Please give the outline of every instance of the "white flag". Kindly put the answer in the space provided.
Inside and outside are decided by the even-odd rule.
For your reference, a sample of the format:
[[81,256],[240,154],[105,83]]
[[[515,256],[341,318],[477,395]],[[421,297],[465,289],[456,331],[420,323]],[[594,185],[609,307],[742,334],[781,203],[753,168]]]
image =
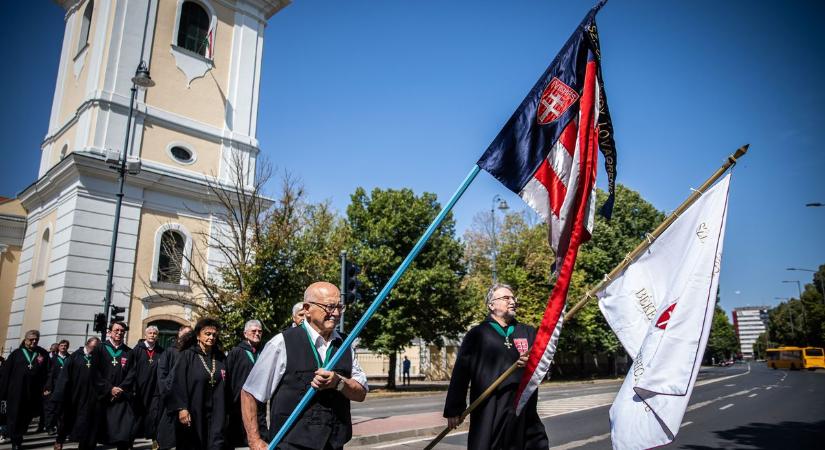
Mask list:
[[597,294],[601,311],[633,360],[633,364],[610,410],[611,434],[614,449],[643,449],[669,444],[678,433],[696,378],[709,335],[714,309],[724,236],[730,175],[728,174],[704,194],[667,228],[655,242],[603,290]]

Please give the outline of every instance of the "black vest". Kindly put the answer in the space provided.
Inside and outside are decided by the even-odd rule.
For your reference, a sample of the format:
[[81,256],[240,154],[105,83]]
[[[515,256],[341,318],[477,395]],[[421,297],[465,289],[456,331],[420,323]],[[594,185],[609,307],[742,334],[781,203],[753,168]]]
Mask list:
[[[349,399],[335,389],[318,391],[292,427],[283,438],[278,448],[290,448],[292,444],[310,448],[323,449],[328,443],[334,448],[341,448],[352,438],[352,425]],[[278,432],[296,406],[311,387],[310,383],[318,367],[306,331],[302,326],[287,329],[283,333],[287,357],[286,369],[271,402],[270,416],[272,437]],[[345,378],[351,378],[352,364],[351,352],[348,347],[333,370]],[[332,344],[337,352],[342,343],[342,339],[335,339]]]

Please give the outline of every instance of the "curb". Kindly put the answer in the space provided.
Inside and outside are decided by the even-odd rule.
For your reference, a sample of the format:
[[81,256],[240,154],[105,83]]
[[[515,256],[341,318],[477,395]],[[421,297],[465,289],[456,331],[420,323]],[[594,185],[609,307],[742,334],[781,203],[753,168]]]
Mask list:
[[[404,439],[429,436],[434,437],[442,431],[446,426],[446,422],[445,425],[415,429],[402,430],[391,432],[378,434],[368,435],[353,436],[351,440],[347,443],[347,447],[356,446],[366,446],[394,441]],[[451,431],[451,433],[457,431],[467,431],[469,428],[469,418],[458,427]]]

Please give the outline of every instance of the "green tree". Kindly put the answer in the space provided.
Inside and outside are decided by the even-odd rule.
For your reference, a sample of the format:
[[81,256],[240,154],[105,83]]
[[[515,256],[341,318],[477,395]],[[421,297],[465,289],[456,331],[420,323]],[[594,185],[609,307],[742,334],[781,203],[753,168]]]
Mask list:
[[717,362],[729,359],[739,353],[740,349],[733,325],[731,324],[725,311],[716,303],[713,315],[710,334],[705,351],[704,358],[704,362]]
[[812,282],[805,284],[801,299],[793,298],[770,309],[769,314],[769,336],[771,341],[783,346],[811,346],[822,347],[825,343],[825,302],[823,295],[821,282],[825,279],[825,265],[821,265],[817,272],[813,274]]
[[[361,333],[362,345],[390,357],[388,387],[395,388],[396,353],[417,337],[431,343],[443,345],[443,338],[454,338],[465,331],[471,317],[472,304],[466,300],[461,284],[465,269],[461,261],[462,246],[455,236],[454,219],[449,214],[401,278]],[[364,301],[353,304],[346,320],[352,324],[359,320],[368,306],[388,281],[440,210],[435,194],[427,193],[417,196],[410,189],[388,190],[375,189],[369,194],[360,186],[352,196],[347,212],[351,233],[351,257],[362,268],[360,292]]]

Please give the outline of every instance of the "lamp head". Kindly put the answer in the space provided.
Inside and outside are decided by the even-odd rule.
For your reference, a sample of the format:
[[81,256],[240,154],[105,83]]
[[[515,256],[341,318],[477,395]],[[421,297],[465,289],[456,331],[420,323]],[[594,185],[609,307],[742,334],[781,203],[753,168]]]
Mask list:
[[135,75],[131,80],[134,84],[140,88],[144,88],[144,89],[155,86],[155,82],[151,79],[149,71],[145,61],[141,61],[136,71]]

